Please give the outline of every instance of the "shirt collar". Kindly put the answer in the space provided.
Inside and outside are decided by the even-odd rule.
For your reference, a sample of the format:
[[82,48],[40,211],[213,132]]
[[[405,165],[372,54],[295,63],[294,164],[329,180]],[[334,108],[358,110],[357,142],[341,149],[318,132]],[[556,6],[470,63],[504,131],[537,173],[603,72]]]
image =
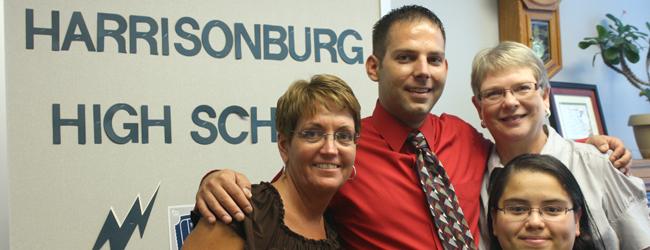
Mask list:
[[492,147],[491,153],[489,157],[487,167],[488,165],[487,173],[489,177],[492,173],[494,169],[499,168],[503,168],[504,166],[501,162],[500,158],[497,152],[496,147]]
[[[573,154],[574,148],[573,144],[577,142],[575,142],[564,138],[551,127],[547,126],[548,137],[547,142],[541,153],[542,154],[552,155],[562,162],[570,162]],[[570,163],[565,166],[570,169],[573,169]]]
[[[547,135],[547,139],[540,153],[546,155],[559,155],[559,151],[560,152],[564,150],[563,145],[564,139],[551,127],[547,125],[543,125],[543,130]],[[491,174],[495,168],[502,168],[505,166],[501,162],[500,158],[497,153],[496,148],[497,147],[493,147],[490,156],[488,160],[488,174]]]
[[559,135],[552,127],[545,125],[544,126],[544,130],[547,134],[547,141],[542,150],[539,154],[554,155],[560,155],[559,153],[564,150],[564,142],[565,142],[564,138]]
[[[373,114],[373,124],[381,136],[393,151],[400,151],[410,133],[414,131],[385,110],[381,104],[377,100]],[[436,120],[437,116],[429,115],[418,129],[418,130],[422,132],[430,147],[433,148],[435,143],[434,136],[435,133],[433,123],[429,120],[429,116]]]

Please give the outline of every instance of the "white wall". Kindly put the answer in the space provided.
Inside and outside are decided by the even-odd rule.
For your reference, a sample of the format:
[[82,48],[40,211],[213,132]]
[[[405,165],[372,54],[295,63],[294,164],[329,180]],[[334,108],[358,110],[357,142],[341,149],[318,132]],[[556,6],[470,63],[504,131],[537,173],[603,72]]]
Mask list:
[[0,6],[0,249],[9,249],[9,209],[8,190],[9,184],[7,158],[7,154],[6,111],[6,97],[5,68],[4,23],[4,2]]

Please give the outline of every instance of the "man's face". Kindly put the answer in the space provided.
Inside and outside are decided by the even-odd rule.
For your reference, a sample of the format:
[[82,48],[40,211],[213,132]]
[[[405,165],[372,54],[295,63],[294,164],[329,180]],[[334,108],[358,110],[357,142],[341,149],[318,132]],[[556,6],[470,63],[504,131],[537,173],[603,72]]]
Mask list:
[[448,70],[445,55],[445,42],[439,27],[428,21],[402,21],[393,24],[388,31],[386,50],[384,57],[381,61],[374,55],[370,56],[366,63],[367,73],[371,79],[378,82],[379,102],[388,112],[405,124],[412,128],[418,128],[441,95],[444,87]]

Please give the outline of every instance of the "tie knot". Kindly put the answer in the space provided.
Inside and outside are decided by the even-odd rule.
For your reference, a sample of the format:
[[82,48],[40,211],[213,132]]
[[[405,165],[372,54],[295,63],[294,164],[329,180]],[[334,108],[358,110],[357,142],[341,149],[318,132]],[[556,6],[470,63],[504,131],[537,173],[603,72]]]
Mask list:
[[409,142],[417,149],[428,148],[428,146],[423,134],[419,131],[415,131],[411,133],[410,133],[408,137]]

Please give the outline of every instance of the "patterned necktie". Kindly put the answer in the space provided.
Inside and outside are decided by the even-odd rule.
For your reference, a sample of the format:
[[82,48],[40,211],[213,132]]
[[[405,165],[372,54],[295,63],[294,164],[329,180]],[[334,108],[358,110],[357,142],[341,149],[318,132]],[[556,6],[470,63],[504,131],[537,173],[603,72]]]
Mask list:
[[417,155],[415,168],[420,178],[420,183],[427,199],[430,211],[437,229],[440,240],[445,249],[476,249],[473,238],[458,202],[454,189],[442,165],[431,151],[422,133],[417,131],[409,135],[409,140],[415,147]]

